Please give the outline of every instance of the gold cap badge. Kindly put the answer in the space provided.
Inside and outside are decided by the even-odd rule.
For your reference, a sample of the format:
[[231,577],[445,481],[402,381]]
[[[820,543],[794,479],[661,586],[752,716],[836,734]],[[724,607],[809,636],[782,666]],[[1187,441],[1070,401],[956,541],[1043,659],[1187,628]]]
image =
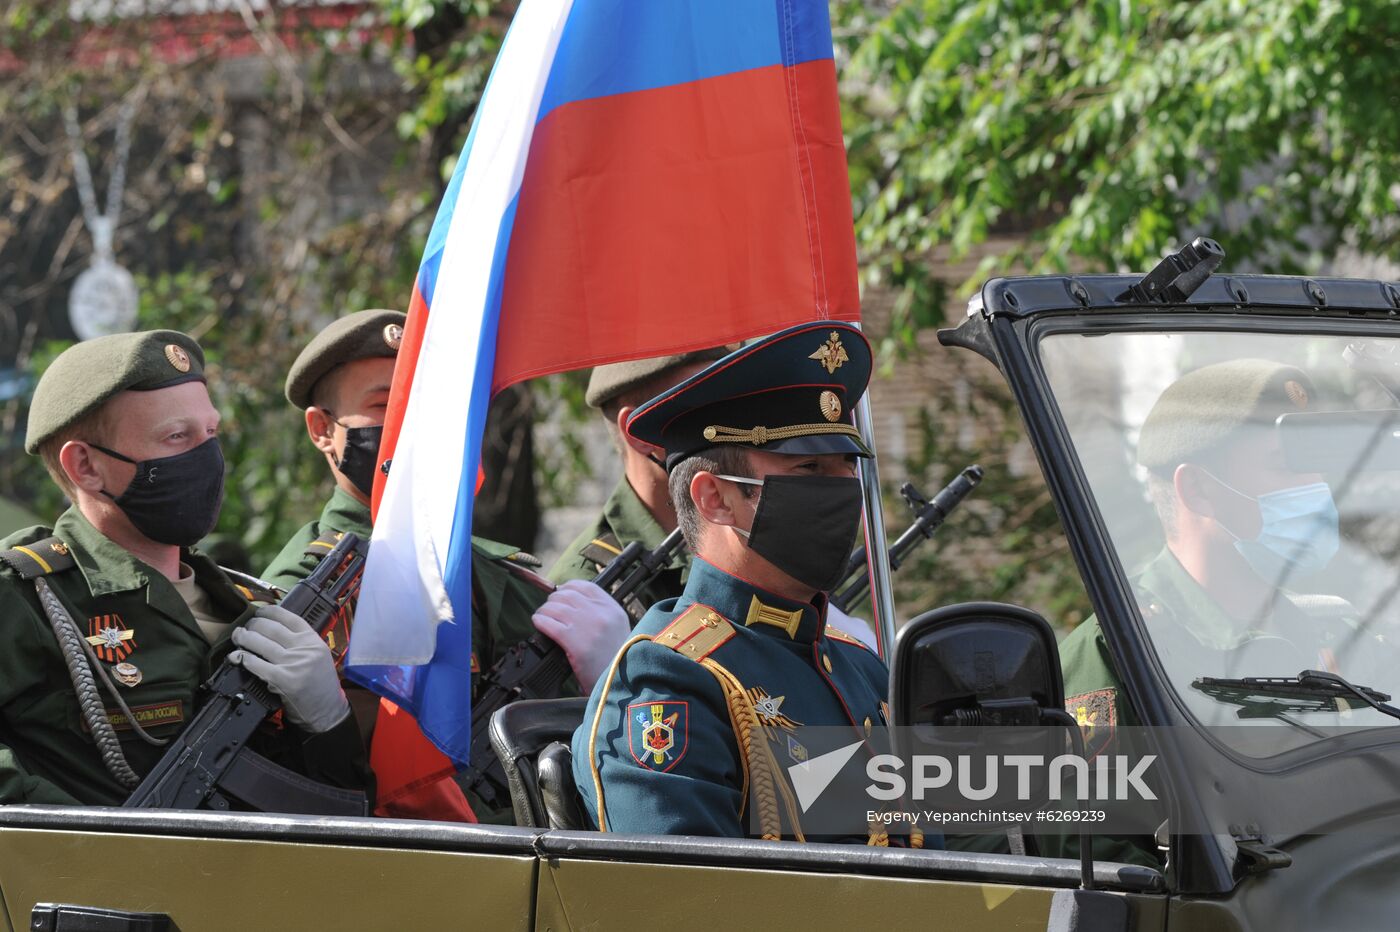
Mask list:
[[164,349],[164,353],[171,366],[181,373],[186,373],[190,371],[191,365],[188,354],[179,346],[175,344],[167,344]]
[[1306,409],[1309,401],[1309,397],[1307,391],[1302,384],[1295,380],[1287,380],[1284,385],[1284,389],[1285,393],[1291,402],[1299,409]]
[[832,391],[822,391],[819,397],[819,408],[828,422],[835,422],[840,418],[842,411],[842,405],[839,397]]
[[832,331],[827,342],[823,344],[812,354],[808,358],[816,360],[825,368],[828,373],[832,374],[844,364],[849,361],[849,357],[840,340],[838,332]]
[[383,337],[384,341],[389,348],[396,352],[400,349],[404,330],[400,325],[391,323],[385,326],[383,332]]

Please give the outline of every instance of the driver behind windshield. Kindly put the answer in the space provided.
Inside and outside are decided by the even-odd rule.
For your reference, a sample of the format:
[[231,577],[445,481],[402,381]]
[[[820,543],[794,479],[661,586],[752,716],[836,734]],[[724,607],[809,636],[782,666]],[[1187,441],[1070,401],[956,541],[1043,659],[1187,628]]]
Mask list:
[[[1134,580],[1135,596],[1165,667],[1186,696],[1196,676],[1292,676],[1309,667],[1337,672],[1350,606],[1341,599],[1298,596],[1299,581],[1325,568],[1339,550],[1338,511],[1322,475],[1289,470],[1274,423],[1280,415],[1309,410],[1317,398],[1311,380],[1300,369],[1261,359],[1241,359],[1202,367],[1180,378],[1162,393],[1142,424],[1136,459],[1147,471],[1147,490],[1162,528],[1165,546]],[[1065,638],[1061,646],[1068,710],[1106,740],[1117,725],[1137,725],[1137,718],[1124,700],[1097,620],[1092,617]]]
[[[1287,467],[1275,424],[1279,416],[1317,406],[1313,382],[1298,368],[1260,359],[1241,359],[1201,367],[1166,387],[1142,423],[1137,452],[1165,545],[1133,579],[1134,594],[1165,668],[1198,717],[1222,721],[1235,712],[1188,687],[1199,676],[1290,676],[1310,667],[1338,672],[1336,654],[1345,642],[1351,605],[1335,597],[1299,596],[1292,587],[1329,564],[1339,547],[1338,511],[1322,475],[1296,472]],[[1125,699],[1097,618],[1092,616],[1065,638],[1060,647],[1068,710],[1085,729],[1090,754],[1111,752],[1116,727],[1141,724]],[[1133,863],[1156,864],[1155,841],[1145,837],[1094,839],[1095,857]],[[1041,840],[1046,853],[1075,856],[1078,841],[1067,835]]]

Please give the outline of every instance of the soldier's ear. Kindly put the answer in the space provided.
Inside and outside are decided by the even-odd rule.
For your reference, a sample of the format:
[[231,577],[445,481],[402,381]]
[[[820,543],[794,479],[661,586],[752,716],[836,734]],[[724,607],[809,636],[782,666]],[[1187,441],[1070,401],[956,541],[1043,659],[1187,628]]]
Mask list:
[[639,440],[629,435],[626,430],[626,424],[636,406],[623,406],[616,412],[615,425],[624,443],[639,454],[655,462],[659,460],[664,463],[665,452],[664,448]]
[[88,444],[77,441],[67,441],[61,448],[58,455],[59,464],[69,481],[77,488],[93,494],[99,493],[105,486],[104,480],[97,468],[93,454]]
[[699,471],[691,480],[689,492],[698,514],[706,523],[727,526],[737,526],[738,516],[730,501],[731,497],[726,487],[733,485],[706,471]]
[[323,453],[334,454],[334,420],[325,409],[313,405],[305,408],[305,422],[308,435],[315,446]]
[[1208,480],[1201,469],[1190,464],[1180,464],[1173,473],[1173,484],[1177,499],[1193,513],[1206,517],[1214,517],[1217,511],[1207,491]]

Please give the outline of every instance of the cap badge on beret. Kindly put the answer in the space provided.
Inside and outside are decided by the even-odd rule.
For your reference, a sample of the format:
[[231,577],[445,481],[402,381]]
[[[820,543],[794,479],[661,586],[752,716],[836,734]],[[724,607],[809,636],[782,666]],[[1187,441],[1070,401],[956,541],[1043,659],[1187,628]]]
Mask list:
[[383,330],[383,338],[386,345],[392,350],[396,352],[400,349],[404,332],[402,326],[392,323],[385,326]]
[[1284,391],[1288,398],[1299,410],[1306,409],[1309,401],[1308,393],[1306,389],[1302,384],[1295,380],[1290,379],[1285,382],[1284,387]]
[[188,355],[184,349],[174,343],[168,344],[164,347],[164,354],[172,367],[181,373],[186,373],[190,371],[191,363]]
[[819,397],[819,408],[828,422],[835,422],[840,418],[842,411],[841,401],[835,393],[830,391],[822,391]]
[[844,364],[850,360],[845,348],[842,344],[838,332],[832,331],[827,341],[819,346],[817,350],[808,357],[815,360],[826,369],[829,374],[833,374]]

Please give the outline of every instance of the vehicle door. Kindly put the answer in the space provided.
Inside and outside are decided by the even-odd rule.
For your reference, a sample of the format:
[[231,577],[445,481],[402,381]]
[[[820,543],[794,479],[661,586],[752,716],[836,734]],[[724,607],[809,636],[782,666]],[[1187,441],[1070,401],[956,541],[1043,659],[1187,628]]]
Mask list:
[[[611,930],[824,929],[944,928],[965,930],[1068,929],[1050,920],[1065,913],[1081,880],[1078,861],[962,852],[702,838],[677,838],[589,832],[551,832],[542,837],[537,928],[559,930],[607,929]],[[1095,874],[1104,895],[1120,900],[1128,923],[1115,929],[1164,930],[1167,904],[1162,874],[1147,868],[1099,863]]]
[[[0,900],[9,929],[158,929],[164,926],[142,924],[134,914],[152,913],[170,919],[168,928],[188,931],[228,929],[481,929],[530,931],[533,927],[537,861],[532,846],[536,832],[526,829],[395,820],[65,807],[0,806]],[[110,910],[108,924],[76,924],[72,914],[43,926],[36,903]]]
[[[986,284],[967,321],[943,341],[975,350],[995,362],[1012,387],[1061,517],[1128,703],[1157,743],[1167,796],[1172,928],[1193,928],[1212,920],[1255,928],[1367,928],[1391,924],[1400,898],[1400,848],[1394,828],[1400,819],[1400,723],[1359,698],[1210,688],[1217,681],[1296,677],[1302,667],[1336,672],[1384,695],[1400,692],[1400,667],[1392,653],[1400,637],[1400,467],[1400,397],[1391,354],[1400,351],[1399,292],[1389,283],[1257,276],[1212,276],[1189,298],[1166,305],[1130,296],[1128,275],[998,280]],[[1146,417],[1169,384],[1202,366],[1258,359],[1302,374],[1284,386],[1297,411],[1260,423],[1268,453],[1304,478],[1292,492],[1326,486],[1335,505],[1335,552],[1311,564],[1283,563],[1258,609],[1234,607],[1243,624],[1228,639],[1214,643],[1199,623],[1221,606],[1200,602],[1163,612],[1146,577],[1155,560],[1186,573],[1164,549],[1166,523],[1136,452]],[[1239,535],[1243,553],[1262,548],[1265,502],[1256,493],[1261,530]],[[1190,431],[1206,431],[1215,406],[1207,402],[1183,419]]]

